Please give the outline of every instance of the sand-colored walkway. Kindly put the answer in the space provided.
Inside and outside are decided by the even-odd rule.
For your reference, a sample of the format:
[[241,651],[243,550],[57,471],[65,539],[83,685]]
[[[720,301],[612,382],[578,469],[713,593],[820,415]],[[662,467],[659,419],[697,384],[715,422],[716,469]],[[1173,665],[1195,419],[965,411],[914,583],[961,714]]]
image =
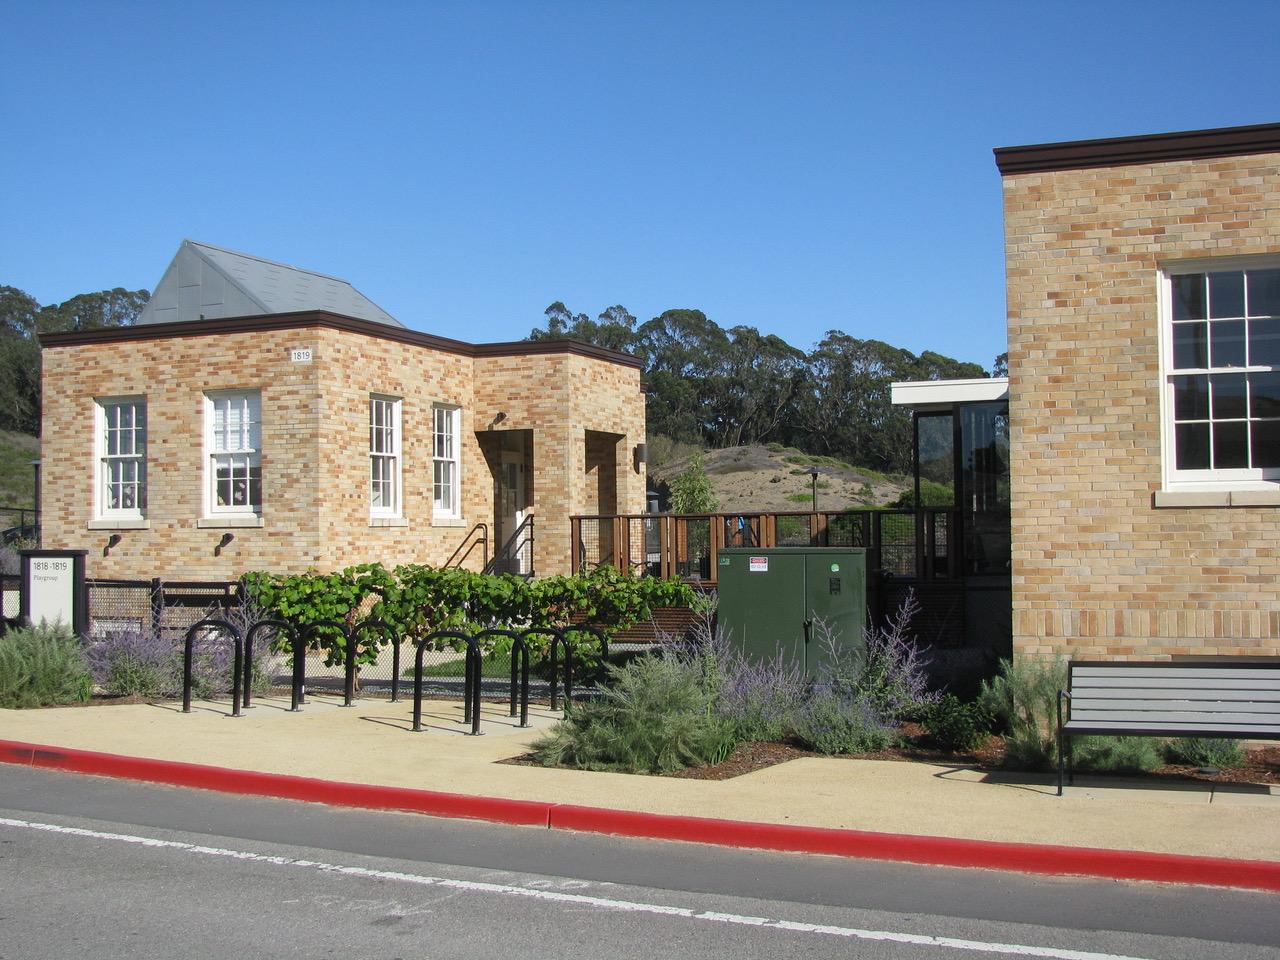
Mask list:
[[330,698],[314,697],[302,714],[287,713],[288,700],[262,699],[243,718],[231,719],[226,703],[202,703],[185,716],[174,703],[0,711],[0,739],[323,779],[679,815],[999,841],[1058,844],[1280,862],[1280,791],[1261,787],[1214,788],[1195,784],[1157,790],[1109,778],[1082,778],[1059,799],[1049,778],[985,774],[969,769],[904,762],[803,758],[726,781],[706,781],[547,769],[494,762],[520,753],[557,718],[544,708],[532,709],[534,729],[519,729],[501,704],[483,704],[484,737],[464,736],[459,702],[424,704],[425,733],[411,734],[411,704],[368,699],[346,709]]

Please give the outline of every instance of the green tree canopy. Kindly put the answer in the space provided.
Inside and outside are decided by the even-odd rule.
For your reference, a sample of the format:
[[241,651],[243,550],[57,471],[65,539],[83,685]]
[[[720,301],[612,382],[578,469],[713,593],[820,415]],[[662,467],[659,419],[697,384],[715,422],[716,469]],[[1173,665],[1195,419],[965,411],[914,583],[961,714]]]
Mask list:
[[636,318],[621,305],[608,308],[594,321],[557,301],[546,310],[546,327],[533,330],[532,339],[570,337],[632,353],[644,362],[648,432],[681,441],[719,447],[775,441],[882,470],[904,472],[910,469],[910,414],[891,404],[890,384],[897,380],[976,378],[987,376],[982,367],[926,350],[919,355],[877,340],[863,340],[833,329],[807,354],[779,337],[745,325],[724,329],[697,309],[671,309],[637,327]]
[[37,335],[41,333],[86,330],[133,325],[150,296],[147,290],[128,291],[122,288],[78,295],[60,304],[43,306],[26,292],[11,286],[0,286],[0,428],[38,435],[40,426],[40,350]]

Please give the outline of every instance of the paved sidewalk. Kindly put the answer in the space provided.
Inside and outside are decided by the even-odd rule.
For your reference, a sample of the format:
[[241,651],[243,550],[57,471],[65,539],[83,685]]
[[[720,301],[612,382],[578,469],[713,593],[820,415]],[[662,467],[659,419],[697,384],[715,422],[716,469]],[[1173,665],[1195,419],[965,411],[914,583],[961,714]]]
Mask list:
[[425,733],[410,733],[412,703],[368,699],[344,709],[336,699],[315,696],[300,715],[287,712],[287,699],[258,699],[243,718],[231,718],[226,703],[198,703],[191,715],[182,714],[177,703],[0,711],[0,739],[318,779],[692,817],[1033,844],[1048,844],[1280,862],[1280,791],[1263,787],[1217,787],[1192,783],[1157,789],[1112,778],[1082,778],[1059,799],[1051,777],[984,773],[967,768],[900,762],[807,757],[720,782],[549,769],[495,762],[526,752],[531,742],[558,719],[545,708],[531,708],[532,729],[520,729],[503,704],[482,704],[484,737],[465,737],[460,702],[424,703]]

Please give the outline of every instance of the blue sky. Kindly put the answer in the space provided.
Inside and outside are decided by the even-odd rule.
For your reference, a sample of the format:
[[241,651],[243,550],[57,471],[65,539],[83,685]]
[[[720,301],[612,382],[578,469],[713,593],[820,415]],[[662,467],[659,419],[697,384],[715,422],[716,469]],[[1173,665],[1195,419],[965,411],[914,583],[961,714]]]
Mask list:
[[479,342],[525,336],[554,299],[590,315],[621,302],[643,321],[670,307],[699,307],[721,325],[749,324],[807,348],[830,329],[989,364],[1005,345],[1000,183],[990,150],[998,146],[1266,122],[1280,120],[1274,60],[1280,5],[1241,3],[493,3],[444,5],[385,3],[8,4],[0,44],[0,100],[7,137],[0,158],[0,279],[48,303],[106,287],[152,288],[184,236],[344,277],[410,327]]

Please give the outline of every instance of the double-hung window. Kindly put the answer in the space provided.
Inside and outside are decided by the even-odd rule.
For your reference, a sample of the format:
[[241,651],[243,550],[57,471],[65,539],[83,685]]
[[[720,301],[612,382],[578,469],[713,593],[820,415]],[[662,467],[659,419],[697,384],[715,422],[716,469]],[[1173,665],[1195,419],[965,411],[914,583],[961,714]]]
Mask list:
[[1216,489],[1233,486],[1269,486],[1280,480],[1280,261],[1242,262],[1235,268],[1181,267],[1165,271],[1165,458],[1166,480],[1170,487]]
[[96,499],[98,519],[115,520],[144,519],[146,503],[146,404],[144,398],[100,399],[96,405],[97,480]]
[[399,399],[373,395],[369,401],[370,509],[372,517],[394,518],[401,516],[401,403]]
[[230,391],[206,394],[207,461],[206,466],[206,480],[209,515],[238,514],[242,515],[259,514],[262,508],[260,395],[258,391]]
[[458,407],[444,406],[434,406],[433,414],[433,519],[458,519],[461,515],[460,500],[459,428],[460,414]]

